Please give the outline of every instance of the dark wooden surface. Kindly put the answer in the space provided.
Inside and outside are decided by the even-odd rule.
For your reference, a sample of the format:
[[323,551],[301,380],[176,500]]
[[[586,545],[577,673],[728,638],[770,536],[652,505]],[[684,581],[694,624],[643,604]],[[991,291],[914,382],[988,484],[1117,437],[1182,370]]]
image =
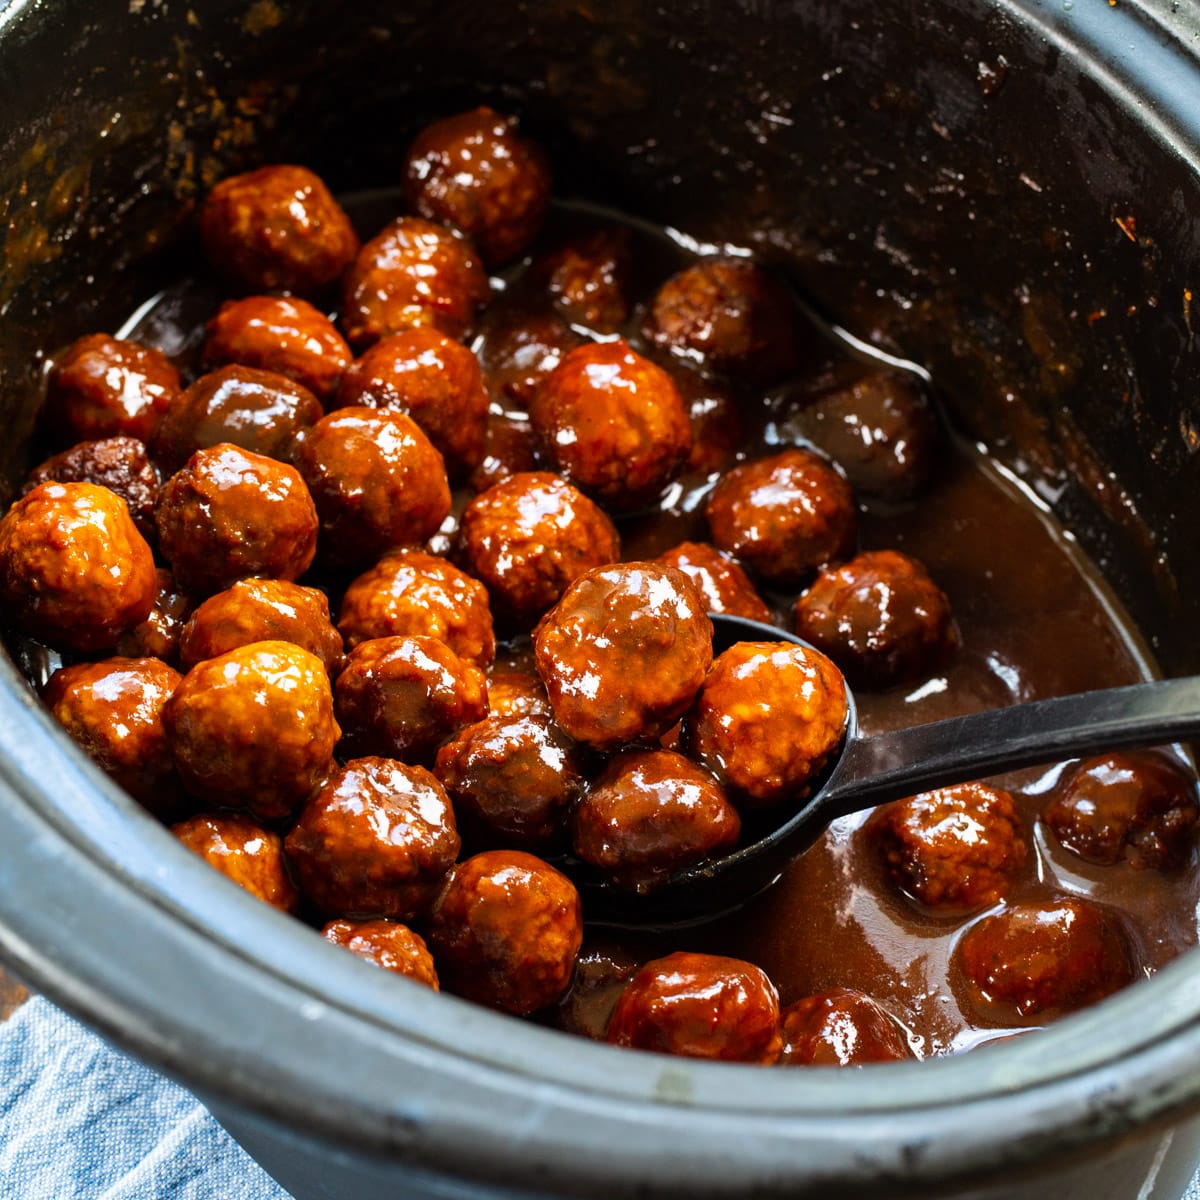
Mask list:
[[0,968],[0,1021],[6,1020],[29,995],[28,991],[10,975]]

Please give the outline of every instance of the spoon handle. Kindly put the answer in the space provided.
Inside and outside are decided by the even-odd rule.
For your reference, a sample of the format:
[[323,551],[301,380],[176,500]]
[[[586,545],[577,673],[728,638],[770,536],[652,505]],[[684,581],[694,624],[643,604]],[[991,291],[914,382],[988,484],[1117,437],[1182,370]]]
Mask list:
[[820,803],[827,819],[907,796],[925,789],[963,782],[1001,771],[1119,748],[1164,744],[1200,735],[1200,677],[1185,677],[1044,700],[976,713],[851,741]]

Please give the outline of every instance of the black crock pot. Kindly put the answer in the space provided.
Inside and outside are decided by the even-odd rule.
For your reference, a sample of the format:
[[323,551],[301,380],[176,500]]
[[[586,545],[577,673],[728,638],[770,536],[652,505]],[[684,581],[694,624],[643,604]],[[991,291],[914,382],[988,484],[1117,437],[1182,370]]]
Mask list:
[[[967,435],[984,442],[1074,529],[1147,634],[1167,674],[1200,670],[1200,557],[1193,550],[1200,441],[1195,337],[1200,198],[1200,15],[1161,0],[884,0],[867,7],[834,0],[565,3],[295,2],[268,0],[11,0],[0,12],[0,413],[0,491],[8,495],[28,464],[42,349],[117,323],[171,275],[197,196],[221,174],[266,160],[305,161],[344,192],[395,178],[403,146],[424,120],[482,100],[518,113],[559,164],[559,187],[716,241],[730,235],[787,264],[823,309],[863,337],[926,363]],[[771,1072],[616,1051],[498,1016],[373,971],[241,893],[177,845],[75,752],[6,661],[0,661],[0,956],[25,978],[120,1045],[189,1085],[296,1197],[732,1196],[1179,1197],[1200,1155],[1200,959],[1193,953],[1144,983],[1041,1034],[960,1058],[829,1073]]]

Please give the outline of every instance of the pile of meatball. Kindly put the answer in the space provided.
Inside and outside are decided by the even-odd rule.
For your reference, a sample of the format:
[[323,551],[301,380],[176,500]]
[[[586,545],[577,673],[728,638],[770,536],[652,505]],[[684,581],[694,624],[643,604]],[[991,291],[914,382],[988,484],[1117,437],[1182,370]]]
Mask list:
[[[804,413],[809,440],[749,459],[739,450],[731,391],[769,389],[801,368],[803,323],[786,288],[769,269],[743,256],[697,260],[635,305],[631,246],[613,227],[574,234],[530,256],[550,201],[546,158],[511,119],[482,108],[435,122],[416,137],[402,163],[404,212],[365,243],[321,179],[302,166],[274,165],[224,180],[204,199],[197,222],[206,257],[231,296],[207,322],[200,371],[188,381],[160,350],[96,332],[53,357],[42,416],[43,435],[62,449],[37,467],[0,525],[0,601],[9,630],[62,656],[42,698],[72,739],[187,846],[259,899],[322,926],[325,938],[383,968],[512,1014],[541,1014],[570,992],[585,920],[576,887],[554,862],[579,861],[619,888],[639,893],[738,844],[743,817],[797,802],[837,751],[846,727],[846,686],[885,690],[927,675],[956,650],[949,602],[919,562],[891,549],[857,553],[857,497],[908,499],[927,474],[936,427],[925,398],[904,378],[873,374],[813,398]],[[601,1032],[613,1044],[746,1062],[847,1063],[908,1056],[903,1028],[876,1000],[845,988],[782,1009],[771,981],[750,962],[679,952],[631,971]],[[1134,961],[1119,928],[1085,900],[1064,900],[1057,934],[1015,906],[985,918],[961,942],[961,967],[1001,1024],[1078,1007],[1129,981]],[[872,818],[897,887],[935,911],[975,912],[997,903],[1026,852],[1010,796],[978,784],[923,794]],[[1168,867],[1188,852],[1196,814],[1189,784],[1170,765],[1113,758],[1085,767],[1058,799],[1050,828],[1086,858]],[[627,561],[621,538],[683,478],[704,479],[707,540],[678,544],[650,560]],[[813,649],[763,639],[713,655],[711,612],[791,622]],[[488,306],[496,272],[522,260],[527,308]]]

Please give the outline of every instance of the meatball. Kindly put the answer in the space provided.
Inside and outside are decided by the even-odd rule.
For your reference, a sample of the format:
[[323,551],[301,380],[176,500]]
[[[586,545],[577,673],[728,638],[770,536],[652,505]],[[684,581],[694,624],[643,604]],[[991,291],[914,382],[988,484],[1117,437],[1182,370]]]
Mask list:
[[835,988],[827,992],[807,997],[787,1007],[782,1014],[783,1049],[779,1061],[785,1065],[848,1066],[913,1058],[903,1026],[873,998],[853,989]]
[[177,471],[197,451],[225,443],[274,459],[287,460],[296,433],[317,421],[323,412],[320,402],[307,388],[279,373],[243,365],[228,365],[197,378],[172,404],[161,419],[152,446],[155,459],[169,472]]
[[483,325],[483,342],[480,352],[484,369],[493,390],[499,397],[528,409],[543,384],[569,352],[586,343],[586,339],[570,327],[562,317],[550,311],[508,307],[497,304],[485,314]]
[[173,826],[171,831],[178,840],[237,885],[264,902],[284,912],[293,913],[298,909],[299,895],[288,873],[281,836],[261,827],[243,815],[231,813],[200,814]]
[[805,795],[842,742],[849,714],[845,684],[835,665],[819,652],[789,643],[739,642],[717,657],[685,721],[682,743],[687,753],[716,775],[741,807],[765,807]]
[[516,474],[535,471],[539,467],[541,455],[527,415],[520,413],[497,412],[493,410],[489,414],[485,435],[483,457],[467,479],[467,486],[475,493],[482,492]]
[[776,1063],[781,1050],[780,1011],[777,991],[765,973],[751,963],[715,955],[678,952],[645,964],[628,983],[618,1000],[608,1024],[607,1041],[613,1044],[688,1057],[763,1064]]
[[349,219],[318,175],[303,167],[292,165],[272,165],[222,180],[206,197],[199,212],[199,231],[209,261],[223,274],[248,291],[286,291],[310,297],[337,280],[355,257],[360,244]]
[[686,464],[688,471],[706,475],[717,475],[735,464],[745,440],[743,415],[744,403],[740,403],[727,384],[707,376],[695,368],[674,362],[671,373],[689,414],[692,432],[693,445]]
[[531,672],[515,669],[493,669],[488,679],[489,708],[493,716],[513,717],[522,716],[553,716],[544,684],[539,677]]
[[414,980],[437,991],[439,984],[433,960],[424,940],[406,925],[387,920],[336,920],[327,924],[321,931],[326,940],[351,952],[368,963]]
[[489,281],[472,243],[452,229],[415,217],[400,217],[362,247],[344,279],[342,325],[351,346],[362,349],[384,337],[418,327],[431,326],[452,338],[463,338],[473,326],[477,309],[489,299]]
[[422,429],[445,460],[447,473],[454,479],[461,478],[482,461],[488,418],[488,399],[479,363],[472,351],[433,328],[418,328],[384,338],[364,353],[345,373],[337,396],[338,407],[355,406],[398,409],[411,417]]
[[375,755],[428,765],[440,745],[460,729],[483,718],[489,709],[484,671],[464,660],[444,643],[432,637],[410,636],[374,639],[362,642],[351,652],[335,685],[335,711],[344,734],[340,753],[348,757]]
[[303,648],[283,641],[263,641],[240,647],[191,667],[167,704],[163,716],[178,770],[188,791],[213,807],[244,807],[264,821],[287,817],[310,796],[329,768],[338,734],[329,679],[320,660]]
[[1004,897],[1026,860],[1026,847],[1012,795],[979,782],[971,782],[928,791],[879,808],[868,827],[879,846],[889,874],[896,886],[924,906],[937,912],[962,914],[989,907]]
[[305,807],[284,845],[303,892],[323,914],[370,917],[409,921],[423,914],[436,897],[461,847],[452,809],[441,784],[425,769],[374,756],[351,761],[333,774]]
[[772,384],[795,372],[800,364],[801,323],[795,301],[785,285],[759,265],[739,258],[703,261],[685,269],[663,284],[654,299],[642,331],[650,342],[687,358],[699,359],[708,369],[735,376],[759,387]]
[[620,941],[587,934],[578,956],[571,988],[558,1006],[555,1015],[555,1026],[565,1031],[597,1041],[603,1042],[612,1011],[621,992],[642,964],[642,959],[635,954],[624,931]]
[[116,647],[118,655],[129,658],[153,657],[172,664],[177,663],[182,631],[192,609],[192,600],[176,583],[170,571],[159,567],[155,573],[156,593],[150,613],[145,619],[122,636]]
[[571,323],[601,333],[616,333],[628,319],[630,311],[630,279],[633,269],[633,253],[629,229],[617,227],[596,229],[568,240],[550,254],[534,263],[530,274],[539,281],[543,281],[558,311]]
[[349,649],[369,639],[413,635],[437,637],[464,659],[486,669],[495,656],[495,636],[486,590],[483,585],[443,559],[413,548],[391,553],[351,583],[344,594],[338,625]]
[[604,751],[636,739],[660,737],[691,705],[712,661],[712,627],[701,598],[688,576],[674,568],[652,563],[624,563],[591,569],[572,583],[535,631],[535,659],[557,721],[570,736]]
[[207,326],[202,357],[209,368],[232,364],[274,372],[290,378],[325,403],[333,399],[343,372],[353,359],[348,346],[329,318],[307,301],[291,297],[253,296],[224,303]]
[[424,129],[411,144],[404,162],[403,191],[407,206],[424,218],[454,226],[472,238],[489,266],[501,265],[521,255],[539,231],[550,199],[551,177],[548,162],[538,146],[519,134],[516,119],[483,107],[439,120]]
[[1103,906],[1081,898],[1057,897],[1044,902],[1015,905],[983,918],[969,928],[958,943],[956,957],[969,1004],[988,1023],[1023,1024],[1034,1018],[1045,1020],[1093,1004],[1132,982],[1138,965],[1121,916]]
[[749,577],[735,560],[706,543],[684,542],[658,556],[657,561],[679,569],[689,577],[700,592],[708,612],[729,614],[768,623],[772,621],[771,612],[759,595]]
[[895,551],[864,552],[839,567],[825,567],[795,605],[795,632],[832,658],[853,686],[867,690],[879,690],[925,676],[939,665],[957,642],[949,602],[919,561]]
[[46,427],[60,444],[122,436],[148,442],[162,414],[178,394],[181,384],[178,371],[161,351],[103,334],[91,334],[77,340],[56,358],[48,376],[43,414]]
[[113,648],[122,636],[147,618],[155,601],[157,585],[153,553],[134,525],[125,502],[109,489],[89,483],[43,483],[16,502],[0,522],[0,608],[9,622],[56,649],[90,655]]
[[170,478],[161,491],[157,514],[158,543],[178,582],[190,591],[206,595],[226,588],[241,578],[256,576],[294,580],[310,567],[316,550],[318,515],[300,474],[291,466],[226,443],[195,452],[185,468]]
[[461,731],[439,750],[434,771],[446,789],[465,828],[487,844],[533,849],[553,846],[563,840],[568,814],[585,786],[579,754],[570,739],[545,715],[493,715]]
[[1061,844],[1085,860],[1100,865],[1112,865],[1124,860],[1136,868],[1177,869],[1192,855],[1198,818],[1196,783],[1174,761],[1152,753],[1112,753],[1083,761],[1059,788],[1045,809],[1044,821]]
[[668,750],[629,751],[613,760],[579,803],[573,818],[573,849],[580,859],[593,865],[617,886],[640,893],[649,893],[676,872],[695,865],[736,845],[741,827],[739,815],[713,777],[679,754]]
[[362,568],[389,549],[424,541],[436,533],[451,509],[451,492],[441,456],[415,421],[398,411],[353,407],[342,409],[318,421],[295,450],[293,461],[309,488],[321,522],[321,550],[323,561]]
[[476,496],[464,509],[460,524],[460,545],[468,569],[487,586],[494,610],[520,619],[533,618],[557,602],[566,587],[587,570],[617,561],[620,553],[619,535],[607,515],[579,491],[554,474],[535,472],[517,474]]
[[429,922],[428,936],[445,990],[510,1014],[525,1015],[545,1008],[559,1000],[568,990],[582,938],[582,916],[579,896],[571,881],[544,861],[520,850],[493,850],[477,854],[457,866],[433,908]]
[[79,443],[43,462],[31,472],[22,489],[22,495],[45,482],[83,482],[105,487],[124,500],[140,534],[149,541],[155,537],[154,512],[160,486],[160,477],[150,461],[145,444],[136,438],[117,436]]
[[808,451],[795,448],[737,467],[722,477],[707,501],[706,514],[714,545],[732,554],[767,582],[786,588],[800,585],[816,568],[847,558],[853,553],[857,530],[856,508],[849,484],[827,461]]
[[565,477],[612,509],[631,509],[652,501],[685,464],[692,446],[691,426],[686,408],[670,375],[632,350],[620,339],[610,342],[584,345],[567,354],[535,395],[530,411],[532,426]]
[[119,785],[155,815],[168,816],[178,811],[181,791],[163,721],[163,708],[182,679],[177,670],[154,658],[115,658],[61,668],[53,675],[42,694],[43,702],[75,742]]
[[183,630],[180,641],[180,658],[185,667],[225,654],[239,647],[262,641],[283,641],[299,646],[318,657],[330,675],[336,675],[342,667],[343,649],[341,636],[333,626],[327,597],[319,590],[283,580],[245,579],[207,599],[192,613]]

